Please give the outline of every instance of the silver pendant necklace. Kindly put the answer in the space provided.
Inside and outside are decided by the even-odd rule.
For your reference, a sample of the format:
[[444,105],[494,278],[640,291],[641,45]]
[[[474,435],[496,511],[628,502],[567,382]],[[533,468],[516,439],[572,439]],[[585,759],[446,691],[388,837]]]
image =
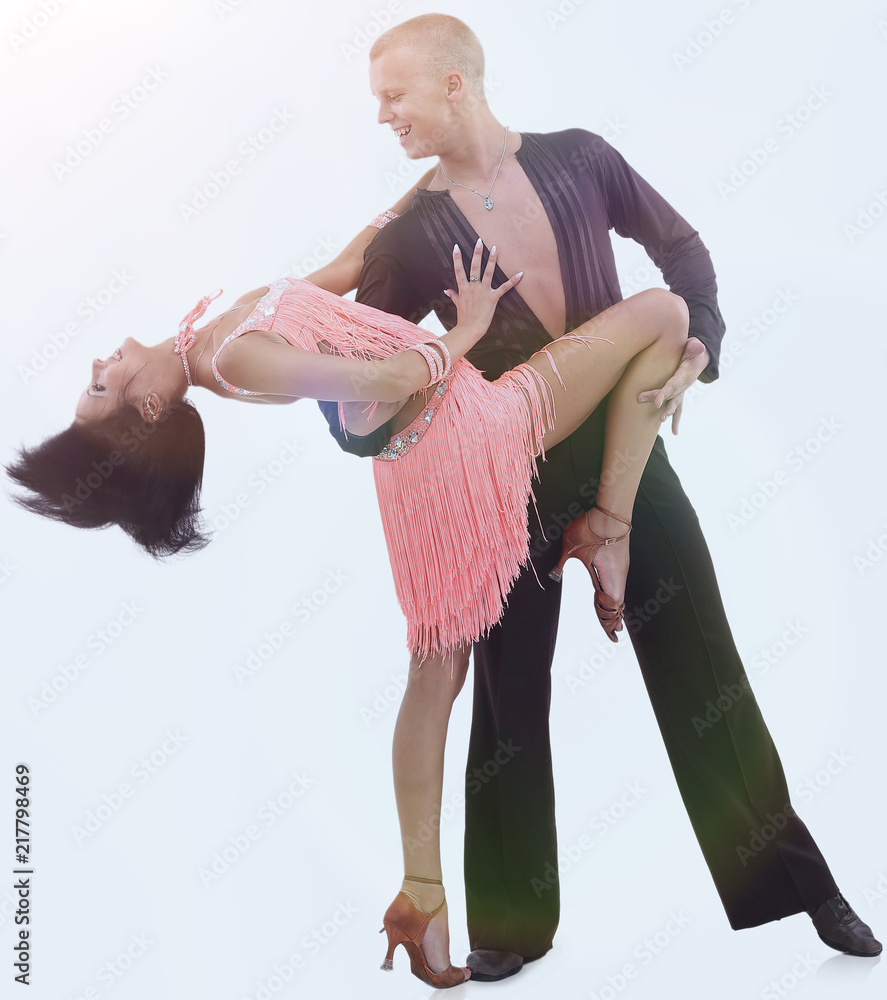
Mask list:
[[486,196],[472,187],[468,185],[453,180],[447,176],[440,165],[437,166],[443,177],[451,184],[463,187],[471,191],[483,199],[485,209],[491,211],[495,205],[491,195],[494,186],[504,159],[507,143],[508,133],[509,129],[506,125],[505,130],[505,137],[501,156],[488,192]]

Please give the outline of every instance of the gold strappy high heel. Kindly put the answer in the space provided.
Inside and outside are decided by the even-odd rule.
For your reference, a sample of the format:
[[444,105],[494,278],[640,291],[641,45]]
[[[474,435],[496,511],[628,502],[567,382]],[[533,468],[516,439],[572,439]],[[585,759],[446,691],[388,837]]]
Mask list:
[[619,536],[602,538],[591,530],[588,520],[589,510],[569,524],[563,534],[561,559],[557,565],[549,574],[550,579],[558,582],[562,579],[564,564],[571,556],[580,559],[589,571],[595,591],[594,603],[596,612],[603,629],[612,642],[617,642],[616,630],[624,616],[625,603],[618,604],[614,599],[604,592],[593,560],[599,548],[622,540],[627,537],[631,529],[631,522],[626,519],[595,504],[595,509],[606,515],[627,525],[629,530]]
[[[428,967],[422,947],[422,942],[431,920],[444,906],[445,900],[430,913],[421,912],[403,892],[399,892],[385,914],[380,932],[388,931],[388,951],[380,969],[391,972],[393,968],[393,953],[398,944],[403,944],[409,956],[412,973],[430,986],[441,989],[459,985],[466,980],[464,969],[451,965],[441,973],[434,973]],[[424,883],[442,885],[442,881],[405,875],[403,879]]]

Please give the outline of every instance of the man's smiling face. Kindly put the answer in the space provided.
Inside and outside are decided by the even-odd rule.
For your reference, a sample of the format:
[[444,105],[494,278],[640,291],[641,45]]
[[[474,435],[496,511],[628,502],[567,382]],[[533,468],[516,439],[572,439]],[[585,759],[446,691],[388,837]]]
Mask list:
[[445,78],[433,76],[420,65],[420,54],[406,48],[396,48],[384,52],[370,62],[370,80],[372,93],[379,103],[378,121],[394,131],[407,156],[413,160],[445,153],[445,138],[452,121],[453,107],[447,96],[447,84]]

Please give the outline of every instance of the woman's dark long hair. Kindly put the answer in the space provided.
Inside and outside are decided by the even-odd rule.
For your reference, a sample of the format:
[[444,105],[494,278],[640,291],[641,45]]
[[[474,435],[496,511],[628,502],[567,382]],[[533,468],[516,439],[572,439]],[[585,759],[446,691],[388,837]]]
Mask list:
[[168,406],[155,423],[147,424],[135,407],[127,404],[101,420],[77,423],[33,448],[20,448],[18,460],[5,468],[11,478],[28,492],[13,497],[19,505],[35,513],[82,528],[95,529],[118,525],[155,559],[199,549],[207,544],[210,537],[202,532],[199,503],[205,452],[205,434],[202,420],[194,406],[185,400]]

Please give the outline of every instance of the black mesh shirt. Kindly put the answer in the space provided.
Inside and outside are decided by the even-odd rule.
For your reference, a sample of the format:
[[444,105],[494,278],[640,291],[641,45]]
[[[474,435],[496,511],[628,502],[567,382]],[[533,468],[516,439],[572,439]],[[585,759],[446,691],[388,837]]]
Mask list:
[[[602,137],[579,128],[555,133],[524,133],[516,156],[538,194],[553,228],[560,258],[567,313],[566,329],[571,331],[622,298],[609,231],[641,243],[672,292],[686,299],[690,316],[689,335],[702,340],[710,353],[710,363],[700,378],[707,383],[717,378],[720,346],[725,327],[717,302],[717,282],[709,253],[698,234]],[[419,190],[406,213],[386,226],[367,248],[356,298],[361,302],[419,323],[433,310],[447,330],[456,324],[456,309],[442,289],[453,286],[452,247],[458,241],[465,254],[472,253],[477,235],[447,191]],[[489,330],[466,356],[489,379],[497,378],[550,342],[550,336],[514,288],[500,300]],[[333,435],[344,450],[363,457],[379,454],[391,436],[390,421],[366,436],[346,434],[339,427],[337,402],[319,403]],[[507,279],[497,267],[494,285]],[[489,253],[484,247],[484,266]]]

